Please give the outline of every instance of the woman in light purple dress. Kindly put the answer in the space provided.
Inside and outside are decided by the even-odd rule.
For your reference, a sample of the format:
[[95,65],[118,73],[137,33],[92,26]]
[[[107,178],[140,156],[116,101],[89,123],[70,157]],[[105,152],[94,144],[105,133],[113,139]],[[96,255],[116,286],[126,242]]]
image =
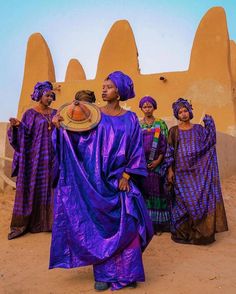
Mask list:
[[173,241],[180,243],[202,245],[209,244],[215,241],[215,233],[228,230],[226,217],[221,190],[218,168],[216,150],[215,146],[216,142],[216,132],[213,118],[206,114],[203,120],[205,126],[190,123],[193,116],[191,103],[180,97],[172,106],[175,117],[179,120],[179,125],[174,127],[169,130],[168,147],[165,159],[165,164],[168,168],[168,181],[174,185],[175,198],[172,204],[171,215],[171,231]]
[[53,88],[50,82],[40,82],[35,85],[33,94],[30,96],[33,100],[38,102],[36,106],[27,110],[24,114],[21,121],[15,118],[9,118],[11,126],[8,131],[8,135],[10,143],[15,150],[13,159],[12,176],[17,176],[16,187],[16,192],[12,218],[8,238],[9,240],[20,236],[28,232],[36,233],[38,232],[51,231],[52,225],[52,176],[53,152],[51,136],[54,126],[52,123],[52,118],[56,113],[55,109],[50,108],[50,104],[55,99],[55,95],[52,91]]

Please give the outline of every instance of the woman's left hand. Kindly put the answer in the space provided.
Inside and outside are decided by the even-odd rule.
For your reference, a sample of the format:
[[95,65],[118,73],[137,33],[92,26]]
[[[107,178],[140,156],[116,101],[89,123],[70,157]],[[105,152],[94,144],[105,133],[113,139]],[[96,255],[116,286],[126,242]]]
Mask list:
[[210,121],[213,120],[212,116],[207,114],[206,113],[203,119],[203,121],[204,123],[210,120]]
[[119,189],[122,191],[128,191],[129,193],[130,188],[128,180],[126,178],[122,177],[119,181]]
[[62,116],[61,117],[59,112],[57,113],[56,114],[52,119],[52,123],[54,124],[56,128],[60,128],[60,122],[64,120]]
[[152,162],[147,165],[148,169],[152,170],[157,169],[155,168],[159,165],[159,161],[157,160],[153,160]]

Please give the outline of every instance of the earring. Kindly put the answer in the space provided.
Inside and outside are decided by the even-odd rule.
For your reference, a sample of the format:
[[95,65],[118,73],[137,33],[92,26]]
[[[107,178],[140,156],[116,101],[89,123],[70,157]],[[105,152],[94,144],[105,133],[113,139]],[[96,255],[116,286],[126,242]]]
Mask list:
[[117,100],[119,101],[120,100],[120,96],[118,94],[117,96]]

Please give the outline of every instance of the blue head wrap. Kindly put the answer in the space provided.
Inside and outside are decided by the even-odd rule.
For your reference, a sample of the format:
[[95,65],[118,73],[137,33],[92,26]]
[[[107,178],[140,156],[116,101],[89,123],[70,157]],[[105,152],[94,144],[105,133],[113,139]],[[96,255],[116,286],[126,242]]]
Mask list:
[[120,71],[115,71],[108,75],[107,79],[111,80],[115,85],[117,87],[121,102],[122,101],[124,101],[134,97],[135,95],[134,91],[133,82],[131,78],[127,75]]
[[[42,96],[47,92],[53,90],[53,88],[52,83],[48,81],[43,81],[45,82],[38,82],[34,87],[34,91],[31,95],[32,100],[37,101],[39,101]],[[53,99],[55,102],[55,93],[53,93],[54,95]]]
[[172,104],[172,107],[174,115],[178,120],[178,115],[179,109],[185,107],[188,111],[190,115],[190,119],[194,118],[193,117],[193,113],[192,110],[193,110],[192,106],[188,101],[188,100],[181,98],[180,97],[177,101]]
[[149,102],[151,105],[152,103],[153,108],[156,109],[157,109],[157,102],[150,96],[145,96],[140,100],[139,104],[139,108],[142,108],[144,104],[144,103]]

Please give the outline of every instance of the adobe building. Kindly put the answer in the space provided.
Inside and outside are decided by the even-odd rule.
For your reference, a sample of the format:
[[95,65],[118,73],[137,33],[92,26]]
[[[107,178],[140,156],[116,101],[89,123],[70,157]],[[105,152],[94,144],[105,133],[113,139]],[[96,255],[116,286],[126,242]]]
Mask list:
[[[138,52],[134,36],[128,21],[124,20],[117,21],[110,30],[103,44],[98,61],[96,76],[94,80],[87,80],[82,66],[78,60],[70,59],[64,81],[57,81],[52,57],[48,45],[40,33],[36,33],[30,36],[27,47],[23,83],[18,108],[18,118],[20,119],[25,110],[33,106],[35,102],[30,99],[30,95],[35,84],[39,81],[50,80],[53,84],[57,97],[53,105],[55,109],[67,102],[71,102],[77,90],[89,89],[95,92],[98,106],[102,105],[101,93],[102,83],[109,73],[116,70],[120,70],[131,76],[134,82],[136,97],[122,104],[124,108],[129,109],[142,116],[138,106],[139,99],[147,94],[156,98],[158,102],[158,116],[164,119],[170,127],[177,122],[173,117],[171,105],[179,96],[191,100],[194,110],[194,123],[200,123],[205,113],[210,114],[214,117],[218,134],[218,142],[217,146],[219,158],[221,177],[229,176],[236,171],[236,161],[231,159],[235,157],[236,143],[236,43],[230,40],[227,27],[226,17],[223,7],[214,7],[208,11],[199,24],[192,47],[190,63],[187,71],[167,72],[152,74],[142,74],[139,67]],[[0,159],[7,156],[9,162],[10,152],[7,140],[5,140],[4,149],[1,145]],[[6,126],[2,126],[0,132],[5,133]]]
[[105,40],[101,50],[98,62],[96,76],[94,80],[87,80],[82,66],[78,60],[72,58],[68,65],[64,81],[56,81],[53,59],[47,44],[41,34],[37,33],[30,36],[27,48],[23,83],[18,108],[18,118],[20,118],[25,110],[34,105],[30,98],[34,84],[39,81],[49,80],[53,83],[57,95],[57,99],[53,106],[57,108],[61,105],[72,100],[77,90],[88,89],[93,90],[96,94],[98,105],[102,104],[101,94],[102,82],[109,73],[115,70],[123,71],[132,77],[135,87],[136,97],[126,102],[124,106],[141,115],[138,105],[139,98],[147,94],[156,98],[158,102],[158,115],[166,120],[169,125],[174,123],[171,106],[173,101],[180,96],[191,100],[194,108],[194,122],[199,123],[205,113],[211,114],[215,119],[217,130],[221,132],[236,136],[236,44],[229,39],[225,12],[223,8],[215,7],[208,11],[201,21],[197,30],[192,48],[189,67],[187,71],[177,72],[168,72],[152,74],[141,74],[138,59],[138,52],[133,33],[128,21],[122,20],[115,23],[110,30]]

